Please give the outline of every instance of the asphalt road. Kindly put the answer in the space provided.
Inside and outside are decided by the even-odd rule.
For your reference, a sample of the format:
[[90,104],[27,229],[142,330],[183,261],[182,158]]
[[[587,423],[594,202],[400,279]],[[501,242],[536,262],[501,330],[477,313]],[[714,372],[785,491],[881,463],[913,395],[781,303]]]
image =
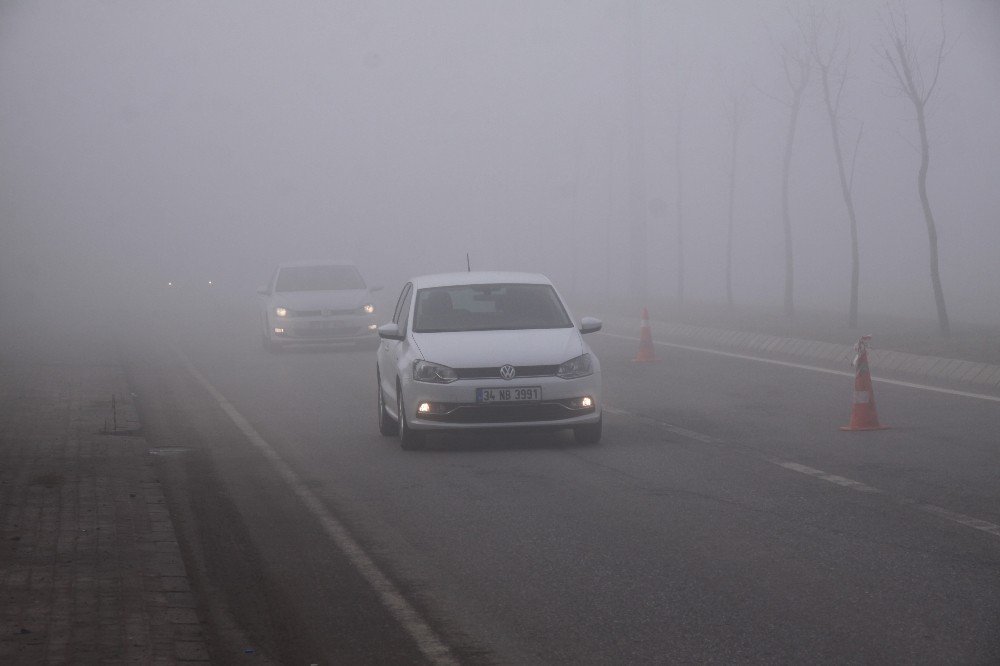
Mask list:
[[888,431],[841,433],[850,415],[851,380],[829,374],[685,350],[661,348],[658,364],[634,364],[635,342],[596,334],[589,339],[602,361],[607,409],[603,443],[581,447],[566,433],[434,437],[425,451],[405,452],[375,429],[374,351],[340,349],[270,354],[260,347],[253,312],[215,312],[134,324],[122,330],[121,342],[151,447],[155,446],[190,568],[214,637],[213,658],[236,663],[251,650],[262,660],[290,663],[410,663],[421,661],[484,663],[738,663],[758,662],[999,663],[1000,648],[1000,403],[897,386],[876,386],[879,414]]

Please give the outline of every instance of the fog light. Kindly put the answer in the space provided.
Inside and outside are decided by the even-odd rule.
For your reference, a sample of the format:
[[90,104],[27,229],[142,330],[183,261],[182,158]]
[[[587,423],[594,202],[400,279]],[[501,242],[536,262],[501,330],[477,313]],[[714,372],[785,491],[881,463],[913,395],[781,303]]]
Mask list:
[[451,405],[447,403],[420,402],[417,406],[417,411],[418,415],[439,415],[448,413],[451,409]]
[[574,398],[568,401],[567,402],[569,407],[573,409],[584,410],[588,410],[594,408],[594,399],[590,396],[584,396],[582,397]]
[[585,408],[589,408],[593,406],[593,402],[591,397],[585,396],[580,400],[581,407]]
[[283,328],[278,327],[274,328],[274,333],[280,335],[281,335],[285,333],[285,329]]
[[368,325],[368,330],[373,331],[374,331],[377,329],[378,325],[373,323]]

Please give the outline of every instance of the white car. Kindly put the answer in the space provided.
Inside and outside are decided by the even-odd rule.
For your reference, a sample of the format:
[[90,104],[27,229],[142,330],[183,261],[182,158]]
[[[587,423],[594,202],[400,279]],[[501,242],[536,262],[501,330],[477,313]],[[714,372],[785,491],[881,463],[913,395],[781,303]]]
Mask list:
[[391,322],[377,328],[382,341],[377,353],[378,425],[382,435],[398,434],[403,449],[418,449],[429,431],[498,428],[571,428],[579,443],[598,443],[602,433],[601,377],[599,361],[580,335],[600,330],[602,323],[597,318],[583,317],[578,328],[551,282],[544,275],[519,273],[470,272],[417,277],[403,287]]
[[381,286],[367,287],[355,264],[345,262],[297,262],[279,264],[267,286],[257,289],[261,299],[262,342],[268,350],[277,351],[288,345],[325,345],[347,343],[376,344],[378,340],[376,329],[375,304],[371,293],[381,290]]

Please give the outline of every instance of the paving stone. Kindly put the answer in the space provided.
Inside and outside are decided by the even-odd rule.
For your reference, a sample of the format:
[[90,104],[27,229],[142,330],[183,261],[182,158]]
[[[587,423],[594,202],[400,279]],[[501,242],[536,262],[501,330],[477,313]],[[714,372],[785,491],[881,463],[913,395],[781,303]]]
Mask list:
[[979,384],[989,385],[991,378],[995,375],[1000,374],[1000,367],[994,365],[984,364],[984,368],[972,381]]
[[190,591],[190,583],[186,577],[163,576],[159,578],[160,588],[163,592],[186,592]]
[[806,351],[808,347],[808,341],[799,339],[795,339],[793,343],[789,349],[789,353],[790,353],[796,356],[807,356]]
[[178,660],[187,662],[194,661],[202,661],[207,662],[209,657],[204,645],[202,642],[197,642],[179,641],[175,643],[175,654]]
[[968,370],[968,368],[971,364],[965,361],[957,360],[953,360],[946,368],[945,373],[946,377],[953,380],[959,380]]
[[168,608],[163,612],[169,622],[177,624],[198,624],[199,620],[197,614],[194,609],[186,608]]
[[985,364],[979,363],[970,363],[970,367],[968,371],[962,375],[961,380],[965,382],[970,382],[978,375],[983,371]]
[[167,592],[166,597],[167,605],[172,608],[196,608],[197,602],[194,596],[189,592]]
[[[182,659],[207,662],[204,637],[166,503],[142,438],[100,435],[108,395],[128,395],[122,369],[111,365],[42,364],[4,367],[0,373],[0,390],[39,397],[0,414],[0,530],[11,545],[0,568],[0,630],[10,627],[10,633],[0,637],[0,664],[125,663],[176,663]],[[133,424],[134,409],[124,400],[126,418]],[[162,631],[154,625],[160,619]]]

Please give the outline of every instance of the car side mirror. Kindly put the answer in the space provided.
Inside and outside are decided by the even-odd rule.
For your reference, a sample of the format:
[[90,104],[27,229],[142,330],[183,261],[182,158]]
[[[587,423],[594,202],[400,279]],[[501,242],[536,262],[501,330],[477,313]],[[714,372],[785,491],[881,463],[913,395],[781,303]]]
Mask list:
[[601,320],[593,317],[582,317],[579,330],[582,334],[586,334],[596,332],[602,329],[603,324]]
[[260,295],[265,296],[270,295],[270,290],[266,287],[259,287],[257,290],[257,294]]
[[380,338],[391,340],[403,340],[405,336],[399,329],[398,324],[394,323],[387,323],[389,324],[384,324],[378,327],[377,331]]

